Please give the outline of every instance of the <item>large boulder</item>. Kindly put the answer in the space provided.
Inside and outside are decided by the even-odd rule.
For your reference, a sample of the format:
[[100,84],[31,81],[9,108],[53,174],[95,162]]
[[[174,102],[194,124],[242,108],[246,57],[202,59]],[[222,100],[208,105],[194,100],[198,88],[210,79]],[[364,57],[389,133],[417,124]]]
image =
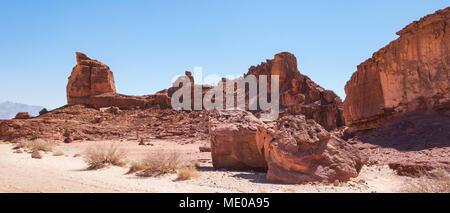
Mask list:
[[226,111],[215,111],[211,113],[211,117],[209,123],[209,131],[211,143],[211,148],[213,164],[214,168],[218,169],[222,168],[227,169],[235,169],[239,170],[246,169],[254,169],[265,170],[267,165],[261,150],[258,149],[256,142],[256,137],[257,127],[265,125],[250,112],[235,110]]
[[268,129],[261,126],[258,127],[257,140],[258,147],[263,147],[264,155],[268,165],[267,180],[275,182],[288,183],[323,182],[346,181],[358,175],[363,165],[363,161],[358,152],[353,146],[344,141],[327,131],[313,120],[308,120],[302,115],[293,116],[289,115],[281,118],[277,121],[273,129]]
[[304,115],[288,115],[281,118],[276,122],[270,122],[264,123],[247,111],[214,111],[210,117],[209,130],[211,142],[213,165],[216,169],[226,169],[267,170],[267,180],[282,183],[301,183],[318,181],[323,182],[346,181],[358,175],[364,161],[353,146],[342,140],[326,130],[314,120],[306,119]]
[[68,81],[67,88],[67,97],[69,105],[80,104],[89,104],[90,98],[92,96],[101,94],[106,93],[114,93],[116,92],[113,74],[108,66],[96,60],[92,60],[83,53],[78,52],[76,53],[77,65],[73,69]]
[[408,112],[434,110],[448,113],[450,109],[450,83],[449,66],[450,56],[449,52],[450,36],[450,7],[427,16],[410,24],[396,34],[401,36],[374,54],[372,58],[359,65],[357,69],[345,86],[346,98],[344,102],[344,115],[346,124],[356,131],[377,128],[388,118]]

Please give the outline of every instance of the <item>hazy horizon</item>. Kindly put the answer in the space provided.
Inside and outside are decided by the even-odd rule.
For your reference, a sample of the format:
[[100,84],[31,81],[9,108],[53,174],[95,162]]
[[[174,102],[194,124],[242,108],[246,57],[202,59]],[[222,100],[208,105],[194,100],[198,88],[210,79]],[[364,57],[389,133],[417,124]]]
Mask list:
[[202,67],[204,75],[213,74],[223,76],[244,74],[252,66],[273,58],[276,53],[287,51],[297,56],[299,70],[321,86],[334,91],[344,100],[344,85],[359,64],[371,57],[373,53],[398,37],[395,33],[410,23],[449,5],[444,1],[378,1],[374,3],[355,1],[336,2],[332,1],[301,2],[295,1],[213,1],[97,1],[59,1],[53,0],[41,1],[21,0],[3,2],[0,8],[0,30],[2,34],[0,60],[0,103],[6,101],[41,106],[51,109],[67,104],[66,89],[67,79],[76,63],[75,52],[79,51],[108,65],[114,73],[117,92],[129,95],[140,95],[151,94],[169,87],[173,77],[187,70],[193,71],[194,67]]

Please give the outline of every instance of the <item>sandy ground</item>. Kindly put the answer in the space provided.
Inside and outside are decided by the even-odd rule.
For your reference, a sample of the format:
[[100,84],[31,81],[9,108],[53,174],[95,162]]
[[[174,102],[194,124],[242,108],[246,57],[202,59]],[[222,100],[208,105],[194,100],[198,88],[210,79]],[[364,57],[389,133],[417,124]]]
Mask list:
[[200,160],[201,164],[200,170],[201,176],[192,180],[182,181],[176,181],[176,175],[173,174],[155,178],[145,178],[127,174],[128,168],[117,167],[113,166],[98,170],[86,170],[86,165],[82,157],[73,158],[74,154],[82,153],[89,147],[101,142],[87,142],[67,144],[62,144],[55,147],[53,151],[62,151],[64,156],[53,156],[51,152],[45,154],[42,159],[33,159],[29,153],[14,153],[12,144],[0,143],[0,192],[174,192],[178,193],[185,192],[254,192],[258,193],[283,192],[399,192],[407,177],[398,176],[386,166],[376,166],[364,167],[358,177],[346,183],[342,183],[338,186],[319,184],[302,184],[297,185],[269,183],[265,181],[265,174],[256,172],[229,171],[213,170],[210,153],[202,153],[198,151],[199,144],[181,144],[169,141],[156,140],[151,142],[153,146],[140,146],[135,142],[125,141],[119,143],[121,148],[127,150],[129,161],[141,159],[150,153],[159,152],[165,152],[175,149],[180,151],[186,160]]

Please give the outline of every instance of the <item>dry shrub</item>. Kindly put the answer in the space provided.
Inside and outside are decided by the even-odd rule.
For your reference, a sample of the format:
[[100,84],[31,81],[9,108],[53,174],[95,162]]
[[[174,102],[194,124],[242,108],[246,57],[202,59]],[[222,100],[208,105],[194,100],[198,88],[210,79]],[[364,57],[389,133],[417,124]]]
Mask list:
[[65,154],[61,151],[57,151],[53,153],[53,156],[62,156]]
[[127,173],[128,174],[132,174],[146,169],[147,168],[145,163],[140,161],[132,161],[129,170]]
[[177,169],[181,167],[180,153],[173,151],[166,154],[162,153],[157,153],[149,155],[147,157],[142,163],[145,165],[146,169],[145,169],[141,172],[137,174],[138,176],[149,177],[154,177],[164,175],[164,174],[175,173]]
[[28,150],[32,151],[30,152],[39,151],[49,152],[53,151],[53,147],[56,145],[54,143],[46,141],[42,139],[35,139],[37,140],[30,141],[26,140],[22,140],[17,143],[16,144],[14,148],[15,149],[22,148]]
[[295,193],[296,191],[296,190],[292,188],[288,188],[284,190],[284,192],[291,193]]
[[108,145],[106,144],[97,145],[89,147],[85,152],[83,156],[85,161],[88,165],[88,169],[93,170],[103,168],[109,165],[120,166],[124,166],[127,162],[126,158],[127,152],[119,148],[119,144],[112,143]]
[[430,175],[412,179],[407,181],[402,189],[402,192],[409,193],[450,193],[450,174],[444,170],[442,169],[441,169]]
[[177,170],[177,180],[187,180],[199,177],[201,175],[195,166],[185,166],[187,167],[183,167]]

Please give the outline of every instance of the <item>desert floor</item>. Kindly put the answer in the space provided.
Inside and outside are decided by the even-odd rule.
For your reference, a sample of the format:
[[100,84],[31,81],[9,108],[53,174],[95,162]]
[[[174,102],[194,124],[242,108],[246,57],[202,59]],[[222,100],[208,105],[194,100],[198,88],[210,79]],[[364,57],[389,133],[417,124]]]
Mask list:
[[33,159],[29,153],[13,153],[13,144],[0,143],[0,192],[176,192],[253,192],[257,193],[284,192],[396,192],[402,191],[403,183],[410,178],[396,175],[393,171],[386,166],[365,166],[358,177],[353,179],[346,183],[340,183],[338,187],[331,184],[300,184],[296,185],[286,184],[276,184],[265,181],[265,174],[257,172],[227,171],[214,170],[211,163],[211,152],[199,152],[199,144],[181,144],[171,141],[155,140],[151,142],[152,146],[140,146],[134,141],[116,142],[128,152],[129,161],[141,159],[150,153],[161,152],[168,152],[172,149],[179,150],[185,160],[196,160],[200,162],[200,177],[184,181],[176,181],[176,173],[155,178],[139,177],[135,175],[126,174],[129,168],[112,166],[98,170],[87,170],[83,157],[73,157],[78,153],[82,154],[87,148],[101,142],[85,142],[66,144],[61,144],[55,147],[54,151],[62,151],[64,156],[53,156],[51,152],[45,154],[42,159]]

